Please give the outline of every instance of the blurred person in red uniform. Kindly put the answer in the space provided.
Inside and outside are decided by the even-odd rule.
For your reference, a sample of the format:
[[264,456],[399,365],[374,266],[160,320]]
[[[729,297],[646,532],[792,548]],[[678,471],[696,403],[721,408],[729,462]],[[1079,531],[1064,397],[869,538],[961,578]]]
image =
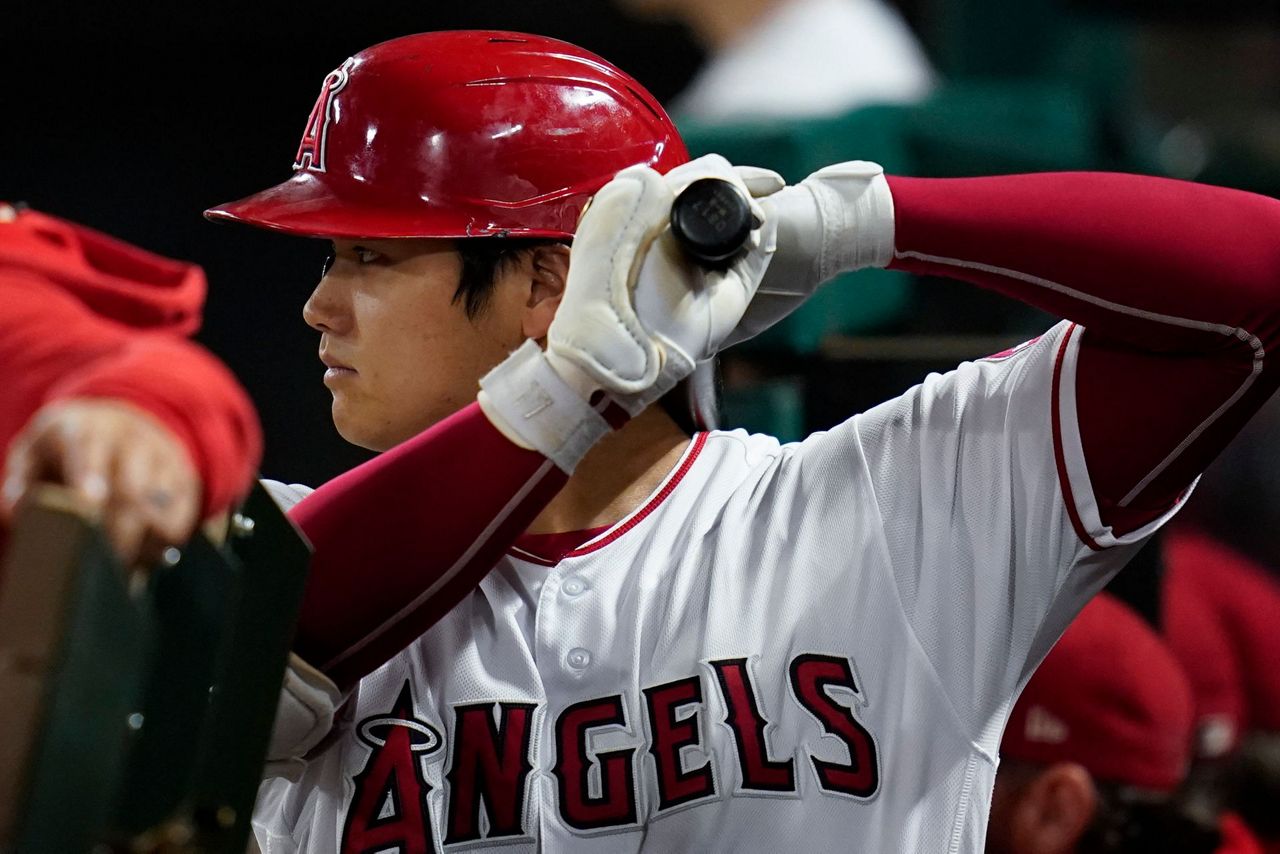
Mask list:
[[[1172,530],[1163,544],[1166,571],[1162,586],[1161,625],[1169,646],[1183,664],[1194,688],[1197,767],[1192,775],[1197,794],[1214,807],[1235,810],[1273,853],[1280,850],[1280,819],[1274,806],[1280,802],[1280,577],[1264,563],[1198,525],[1180,525]],[[1226,474],[1218,469],[1206,477],[1213,497],[1214,482]]]
[[1227,816],[1217,822],[1191,816],[1178,794],[1191,760],[1194,701],[1187,674],[1152,628],[1119,600],[1104,592],[1091,600],[1035,672],[1014,707],[1004,734],[988,832],[987,850],[996,854],[1094,854],[1098,852],[1238,852],[1262,852],[1236,817]]
[[0,409],[0,451],[5,451],[3,517],[34,481],[55,481],[73,488],[102,518],[103,526],[126,561],[155,555],[157,546],[185,542],[199,520],[223,511],[248,490],[261,453],[260,429],[250,399],[226,367],[204,349],[185,338],[198,328],[207,283],[199,266],[157,256],[87,228],[33,211],[0,203],[0,366],[6,377],[4,402]]

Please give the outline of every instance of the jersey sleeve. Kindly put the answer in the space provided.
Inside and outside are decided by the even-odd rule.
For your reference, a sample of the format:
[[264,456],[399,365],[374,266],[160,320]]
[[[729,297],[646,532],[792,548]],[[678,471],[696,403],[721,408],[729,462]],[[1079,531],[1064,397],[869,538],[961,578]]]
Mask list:
[[1073,397],[1096,510],[1117,531],[1135,531],[1165,514],[1198,475],[1280,385],[1272,354],[1280,343],[1280,201],[1242,191],[1147,176],[1100,173],[1049,173],[964,179],[889,178],[894,208],[894,255],[890,267],[920,274],[959,278],[1025,302],[1085,327],[1078,352],[1072,350],[1076,387]]
[[850,422],[843,439],[861,454],[883,525],[886,556],[912,629],[961,715],[978,727],[1003,719],[998,713],[1080,607],[1185,500],[1198,475],[1280,385],[1280,374],[1267,356],[1280,346],[1280,202],[1253,193],[1143,176],[1094,173],[1052,173],[967,179],[889,178],[894,208],[894,269],[964,279],[1070,320],[1023,349],[959,367]]
[[1064,321],[1039,338],[1006,353],[961,365],[945,375],[934,374],[905,394],[853,418],[828,433],[816,434],[800,446],[806,502],[847,507],[860,496],[873,495],[874,506],[859,513],[878,540],[909,625],[957,712],[977,736],[1013,694],[1077,612],[1177,508],[1131,532],[1116,536],[1099,518],[1087,472],[1075,410],[1076,365],[1082,329]]

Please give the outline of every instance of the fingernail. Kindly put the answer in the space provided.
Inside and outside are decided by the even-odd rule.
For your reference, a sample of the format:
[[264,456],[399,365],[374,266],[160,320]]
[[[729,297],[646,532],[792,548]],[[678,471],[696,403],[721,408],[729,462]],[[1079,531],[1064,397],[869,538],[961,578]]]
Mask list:
[[9,504],[15,504],[21,496],[23,489],[20,479],[16,477],[10,477],[5,480],[2,492],[4,501]]

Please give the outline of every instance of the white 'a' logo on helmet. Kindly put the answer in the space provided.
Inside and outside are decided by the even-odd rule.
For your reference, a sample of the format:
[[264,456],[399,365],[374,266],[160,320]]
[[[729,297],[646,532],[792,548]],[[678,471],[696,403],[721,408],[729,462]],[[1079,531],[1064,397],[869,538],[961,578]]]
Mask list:
[[295,171],[304,169],[317,172],[326,172],[326,146],[329,126],[334,117],[336,106],[335,97],[347,84],[350,70],[354,62],[354,58],[349,58],[338,68],[328,74],[323,82],[321,92],[308,118],[293,166]]

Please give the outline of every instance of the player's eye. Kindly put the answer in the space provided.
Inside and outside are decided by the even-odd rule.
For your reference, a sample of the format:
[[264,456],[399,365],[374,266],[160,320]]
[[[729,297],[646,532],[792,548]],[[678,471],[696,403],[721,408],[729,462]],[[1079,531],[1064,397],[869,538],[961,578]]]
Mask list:
[[327,254],[323,263],[321,278],[327,275],[331,269],[336,259],[336,253],[331,250]]
[[380,253],[362,246],[354,246],[353,251],[359,263],[364,264],[368,264],[373,263],[379,260],[383,257]]

